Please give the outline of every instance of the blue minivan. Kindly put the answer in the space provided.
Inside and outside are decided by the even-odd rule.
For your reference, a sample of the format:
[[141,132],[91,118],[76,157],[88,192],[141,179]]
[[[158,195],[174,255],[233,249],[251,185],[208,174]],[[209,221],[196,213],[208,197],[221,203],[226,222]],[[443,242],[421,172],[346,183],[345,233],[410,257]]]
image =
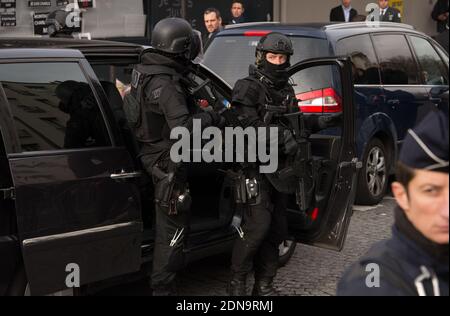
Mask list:
[[[408,129],[418,123],[428,112],[441,106],[448,106],[449,62],[449,55],[437,42],[408,25],[383,22],[375,23],[358,22],[342,24],[301,24],[291,25],[276,23],[251,23],[228,27],[216,37],[205,53],[204,64],[215,72],[231,85],[248,74],[248,65],[254,62],[256,45],[261,37],[271,32],[281,32],[291,37],[295,51],[291,64],[312,58],[335,56],[350,56],[353,64],[354,92],[354,100],[357,107],[357,131],[356,136],[357,152],[363,164],[358,181],[357,203],[367,205],[374,205],[381,201],[387,189],[389,176],[393,174],[399,149]],[[301,110],[305,113],[340,113],[344,105],[341,101],[338,78],[331,68],[323,67],[322,71],[311,74],[304,73],[300,76],[292,78]]]

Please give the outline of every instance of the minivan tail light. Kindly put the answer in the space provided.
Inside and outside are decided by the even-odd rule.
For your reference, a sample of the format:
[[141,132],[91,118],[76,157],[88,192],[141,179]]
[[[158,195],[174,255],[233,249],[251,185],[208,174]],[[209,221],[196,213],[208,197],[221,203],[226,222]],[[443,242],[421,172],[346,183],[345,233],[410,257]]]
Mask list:
[[271,33],[271,31],[246,31],[245,33],[244,31],[244,36],[249,37],[263,37]]
[[300,110],[304,113],[340,113],[343,109],[342,100],[338,93],[332,88],[328,88],[322,89],[299,94],[297,95],[298,103]]

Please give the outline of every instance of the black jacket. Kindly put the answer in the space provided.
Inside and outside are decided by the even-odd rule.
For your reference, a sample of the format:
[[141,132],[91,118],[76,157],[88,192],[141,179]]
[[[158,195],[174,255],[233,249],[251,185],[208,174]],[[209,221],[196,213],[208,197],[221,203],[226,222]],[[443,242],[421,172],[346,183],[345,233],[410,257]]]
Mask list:
[[237,24],[245,23],[246,22],[246,18],[242,15],[240,17],[236,18],[233,17],[230,21],[229,23],[230,25]]
[[[342,5],[341,5],[332,9],[330,13],[330,21],[333,22],[346,22],[345,20],[345,16],[344,11]],[[350,22],[352,21],[354,17],[358,15],[358,12],[354,9],[352,8],[350,12]]]
[[204,51],[206,51],[214,39],[217,34],[221,31],[222,31],[223,28],[222,27],[212,33],[207,33],[203,38],[203,45]]
[[[393,235],[391,239],[377,244],[361,259],[345,273],[338,286],[338,296],[417,296],[421,295],[432,296],[439,294],[443,296],[449,296],[449,272],[448,245],[442,246],[433,244],[417,231],[407,220],[403,220],[410,228],[403,229],[397,223],[393,229]],[[371,264],[379,265],[380,279],[380,287],[369,288],[366,284],[366,280],[371,278]],[[403,216],[401,210],[397,210],[397,216]],[[413,235],[417,237],[411,239]]]
[[275,87],[266,77],[266,80],[260,80],[263,74],[258,71],[255,66],[250,66],[249,76],[243,79],[237,81],[233,90],[232,101],[233,106],[237,109],[243,119],[244,127],[258,127],[267,126],[264,122],[265,111],[264,107],[268,104],[279,105],[289,96],[293,99],[295,98],[295,93],[293,87],[289,84],[287,84],[282,87]]
[[147,170],[151,170],[154,164],[162,159],[166,159],[169,155],[171,147],[174,141],[170,140],[170,135],[173,128],[180,127],[184,127],[192,131],[194,119],[201,119],[202,128],[210,127],[214,122],[210,114],[202,111],[196,106],[194,98],[188,93],[189,83],[185,74],[187,66],[165,56],[154,53],[147,53],[142,56],[141,66],[149,66],[149,73],[154,73],[150,80],[143,88],[141,119],[142,123],[137,133],[138,139],[142,146],[141,155],[144,166]]
[[437,31],[440,33],[446,30],[446,26],[448,23],[448,18],[447,21],[439,21],[438,18],[441,15],[447,12],[449,12],[449,1],[447,0],[438,0],[438,2],[436,3],[432,12],[432,17],[436,22],[437,20]]
[[448,54],[449,52],[449,31],[450,30],[446,29],[436,37],[436,41],[445,49]]
[[402,22],[401,15],[400,11],[394,8],[390,7],[388,7],[384,15],[380,16],[380,21],[385,22],[389,22],[400,23]]

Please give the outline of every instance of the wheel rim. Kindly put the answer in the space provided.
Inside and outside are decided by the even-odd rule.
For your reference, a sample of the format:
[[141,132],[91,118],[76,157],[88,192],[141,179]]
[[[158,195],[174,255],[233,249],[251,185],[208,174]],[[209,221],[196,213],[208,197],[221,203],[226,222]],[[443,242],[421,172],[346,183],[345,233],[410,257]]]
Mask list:
[[289,253],[290,250],[293,244],[293,241],[289,241],[287,240],[280,244],[279,249],[279,255],[280,257],[284,256]]
[[382,194],[385,186],[386,180],[386,159],[384,153],[382,149],[378,147],[374,147],[369,153],[367,160],[366,171],[366,176],[368,188],[370,193],[374,196],[378,196]]

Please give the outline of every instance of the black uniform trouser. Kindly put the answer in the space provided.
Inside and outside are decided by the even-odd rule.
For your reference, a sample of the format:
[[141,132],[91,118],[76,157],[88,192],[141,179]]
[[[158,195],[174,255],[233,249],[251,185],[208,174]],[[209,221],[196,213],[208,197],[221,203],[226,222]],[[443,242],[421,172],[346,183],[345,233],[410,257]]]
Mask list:
[[[152,276],[152,289],[165,288],[172,285],[176,276],[176,272],[182,268],[184,263],[184,252],[185,237],[188,233],[190,213],[181,213],[170,215],[169,207],[163,206],[159,203],[156,203],[156,228],[155,243]],[[174,192],[180,192],[184,192],[186,188],[186,178],[183,172],[180,172],[181,176],[178,176],[175,182]],[[158,191],[156,187],[159,183],[155,183],[155,192]],[[174,198],[178,198],[177,194],[174,193]]]
[[256,280],[267,279],[272,279],[276,276],[278,268],[279,252],[279,246],[287,237],[287,222],[286,217],[287,199],[287,195],[277,192],[265,178],[260,183],[261,204],[252,206],[248,205],[244,214],[243,223],[244,239],[238,239],[234,247],[232,258],[232,268],[233,278],[240,279],[244,279],[254,269]]
[[[152,288],[154,289],[163,288],[170,285],[174,282],[176,276],[176,272],[181,268],[184,262],[183,252],[187,226],[187,214],[168,215],[168,208],[162,207],[160,205],[156,205],[156,233],[152,275]],[[177,242],[172,247],[171,244],[175,237],[180,234],[181,234]]]

